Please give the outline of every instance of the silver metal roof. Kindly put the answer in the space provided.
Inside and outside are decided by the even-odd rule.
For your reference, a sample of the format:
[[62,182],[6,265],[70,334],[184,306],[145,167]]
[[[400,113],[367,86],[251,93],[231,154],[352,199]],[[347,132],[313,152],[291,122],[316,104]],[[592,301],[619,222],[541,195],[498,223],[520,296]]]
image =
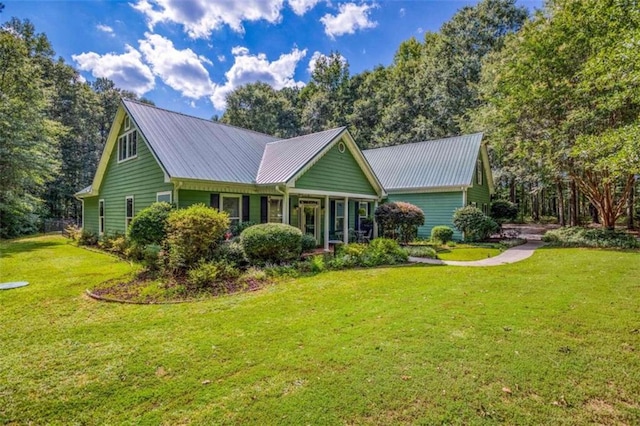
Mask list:
[[166,110],[132,100],[123,100],[123,105],[141,132],[170,177],[254,184],[267,143],[279,140],[272,136]]
[[482,133],[468,135],[368,150],[362,151],[366,158],[385,189],[389,191],[401,189],[436,188],[440,187],[469,186],[471,183],[482,140]]
[[271,142],[266,145],[256,180],[258,184],[265,184],[284,183],[288,181],[323,149],[340,135],[345,129],[345,127],[338,128],[289,139]]

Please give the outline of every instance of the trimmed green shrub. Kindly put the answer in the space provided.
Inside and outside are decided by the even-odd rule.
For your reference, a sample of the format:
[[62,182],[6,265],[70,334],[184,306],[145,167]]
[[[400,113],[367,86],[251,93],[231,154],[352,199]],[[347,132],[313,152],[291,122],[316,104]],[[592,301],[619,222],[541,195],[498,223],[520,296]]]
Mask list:
[[383,238],[377,238],[372,240],[361,259],[361,266],[368,266],[393,265],[407,262],[408,258],[407,252],[401,248],[395,240]]
[[437,258],[436,251],[432,247],[424,246],[411,246],[413,245],[404,247],[404,248],[409,256],[416,257],[430,258],[433,259]]
[[425,219],[424,212],[418,207],[412,204],[404,202],[393,202],[380,205],[375,211],[375,219],[380,225],[384,232],[385,236],[393,238],[399,237],[400,240],[406,244],[416,238],[418,227],[424,224]]
[[308,234],[303,234],[301,240],[301,248],[303,253],[311,252],[311,251],[315,250],[317,246],[317,242],[316,240],[312,235]]
[[542,240],[552,246],[569,247],[617,248],[622,249],[635,249],[640,248],[640,241],[632,235],[622,231],[597,228],[566,227],[548,231],[544,235]]
[[185,209],[180,209],[171,211],[168,218],[167,235],[167,242],[169,249],[169,269],[175,273],[189,268],[202,259],[209,259],[213,250],[222,242],[225,232],[229,227],[228,214],[206,206],[202,204],[195,204]]
[[299,229],[289,225],[278,223],[266,223],[253,226],[244,230],[241,235],[240,240],[247,257],[252,264],[257,264],[272,263],[276,264],[289,262],[298,259],[301,253],[302,249],[301,243],[302,233]]
[[453,231],[450,227],[443,225],[439,225],[441,226],[436,226],[432,228],[431,235],[431,240],[438,243],[443,245],[452,240],[453,236]]
[[499,226],[494,220],[487,216],[478,208],[471,206],[456,209],[453,216],[453,225],[459,230],[464,233],[464,237],[466,241],[480,241],[485,239],[498,230]]
[[127,237],[133,242],[143,246],[150,244],[161,244],[166,237],[167,233],[167,223],[169,215],[174,207],[170,204],[165,202],[157,202],[142,210],[134,217],[129,227]]
[[509,201],[505,200],[496,200],[491,203],[491,216],[498,224],[502,224],[506,222],[516,220],[518,213],[518,209],[517,205]]
[[239,241],[226,241],[219,246],[214,255],[214,258],[237,266],[243,268],[248,265],[248,261],[242,245]]
[[255,222],[247,221],[244,222],[240,222],[237,224],[231,227],[230,231],[232,235],[232,236],[236,237],[240,235],[244,230],[257,224]]

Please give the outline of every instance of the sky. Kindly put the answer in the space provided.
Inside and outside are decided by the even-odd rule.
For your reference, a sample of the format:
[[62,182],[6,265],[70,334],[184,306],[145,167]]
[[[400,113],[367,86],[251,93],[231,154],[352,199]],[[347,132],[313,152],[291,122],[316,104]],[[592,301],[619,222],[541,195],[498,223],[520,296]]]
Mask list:
[[[234,0],[32,1],[0,0],[5,6],[0,22],[16,17],[30,20],[38,32],[45,32],[57,55],[76,68],[84,79],[92,81],[99,77],[107,77],[123,88],[153,101],[157,106],[204,118],[223,114],[226,94],[241,85],[258,81],[266,82],[276,89],[307,84],[316,59],[337,50],[348,61],[352,75],[379,65],[389,66],[400,43],[412,37],[422,41],[426,31],[435,32],[462,7],[475,4],[475,0],[354,1],[320,0]],[[531,10],[542,7],[542,0],[518,0],[517,4]]]

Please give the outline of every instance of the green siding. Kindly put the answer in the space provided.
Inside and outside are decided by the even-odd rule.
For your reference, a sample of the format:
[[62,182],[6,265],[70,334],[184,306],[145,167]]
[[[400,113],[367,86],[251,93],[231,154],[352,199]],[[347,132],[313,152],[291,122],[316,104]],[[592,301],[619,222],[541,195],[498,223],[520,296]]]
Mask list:
[[134,196],[134,215],[155,202],[157,192],[173,190],[173,184],[164,182],[164,174],[148,147],[141,134],[138,134],[137,157],[120,163],[117,162],[118,150],[117,143],[112,152],[99,191],[99,195],[89,208],[85,204],[85,214],[91,217],[96,216],[95,223],[89,226],[94,226],[97,232],[97,217],[98,199],[105,199],[105,233],[109,234],[118,233],[125,233],[125,196]]
[[295,182],[295,188],[331,191],[347,192],[351,193],[376,195],[376,193],[362,170],[349,150],[347,148],[344,153],[340,153],[336,144],[305,173]]
[[180,208],[184,208],[197,203],[202,203],[208,206],[210,205],[210,196],[211,192],[206,191],[188,190],[178,190],[178,204]]
[[452,221],[453,212],[458,208],[462,207],[463,201],[463,195],[460,190],[455,192],[423,193],[399,194],[389,194],[387,201],[404,201],[415,205],[422,209],[425,215],[425,225],[418,228],[418,237],[423,238],[430,238],[431,230],[434,226],[443,225],[451,227],[454,231],[454,238],[458,240],[462,239],[461,233],[453,226]]
[[83,200],[84,206],[84,210],[83,227],[87,230],[98,234],[99,230],[98,226],[98,197],[88,197]]
[[483,166],[482,171],[483,176],[482,180],[482,184],[478,184],[477,181],[476,169],[474,167],[474,173],[472,181],[472,185],[467,191],[467,204],[476,203],[478,208],[482,210],[486,213],[489,213],[490,199],[490,192],[488,182],[487,180],[488,178]]

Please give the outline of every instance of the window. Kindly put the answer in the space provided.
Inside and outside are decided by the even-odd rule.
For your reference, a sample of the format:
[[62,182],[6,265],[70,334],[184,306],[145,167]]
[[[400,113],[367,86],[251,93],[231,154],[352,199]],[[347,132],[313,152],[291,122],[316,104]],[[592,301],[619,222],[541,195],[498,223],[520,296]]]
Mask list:
[[99,200],[99,233],[100,235],[104,234],[105,224],[105,204],[104,200]]
[[137,156],[137,132],[134,130],[123,135],[118,138],[118,161],[121,162]]
[[283,199],[280,197],[269,197],[268,202],[268,223],[282,223],[283,207]]
[[358,212],[359,218],[359,219],[368,218],[369,216],[369,203],[367,202],[359,202]]
[[158,192],[156,196],[156,201],[159,202],[164,202],[171,203],[172,201],[172,193],[171,191],[168,191],[164,192]]
[[335,204],[335,216],[334,229],[337,231],[342,231],[344,228],[344,201],[336,201]]
[[469,205],[473,207],[477,208],[477,203],[475,202],[470,202]]
[[124,119],[124,130],[129,130],[130,128],[130,118],[127,114]]
[[127,196],[125,199],[125,227],[127,230],[133,218],[134,214],[134,197],[132,196]]
[[480,159],[477,160],[476,173],[476,180],[477,184],[482,185],[483,183],[483,173],[482,160]]
[[221,206],[222,206],[221,210],[226,212],[229,214],[230,224],[231,226],[235,226],[239,224],[241,220],[242,216],[241,207],[242,209],[242,197],[239,195],[222,195]]

